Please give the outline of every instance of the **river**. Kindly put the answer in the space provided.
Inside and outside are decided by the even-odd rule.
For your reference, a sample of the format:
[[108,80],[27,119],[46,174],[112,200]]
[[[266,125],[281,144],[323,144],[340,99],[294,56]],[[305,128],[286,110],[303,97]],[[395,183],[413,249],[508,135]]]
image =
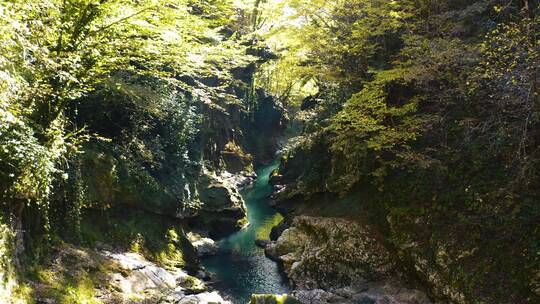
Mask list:
[[257,170],[258,177],[252,186],[242,191],[242,195],[247,205],[249,226],[219,241],[220,248],[217,254],[203,259],[203,264],[207,270],[214,274],[216,281],[212,286],[235,304],[244,304],[249,302],[250,295],[254,293],[266,293],[281,294],[289,292],[289,287],[280,272],[276,263],[265,257],[263,250],[255,245],[255,239],[268,239],[271,228],[281,221],[282,216],[273,208],[269,204],[272,188],[269,182],[269,177],[272,171],[280,165],[278,160]]

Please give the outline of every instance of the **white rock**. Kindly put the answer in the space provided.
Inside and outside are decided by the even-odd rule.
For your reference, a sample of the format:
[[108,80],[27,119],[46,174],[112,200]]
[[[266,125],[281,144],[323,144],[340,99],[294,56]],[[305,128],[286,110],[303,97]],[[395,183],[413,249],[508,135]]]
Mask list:
[[118,263],[121,268],[129,271],[129,274],[125,277],[116,273],[113,277],[113,280],[118,284],[116,284],[124,293],[139,293],[145,290],[152,289],[168,289],[176,287],[176,277],[170,272],[144,259],[140,254],[134,253],[111,253],[104,250],[103,254]]
[[207,256],[216,254],[218,250],[218,246],[215,241],[211,239],[206,237],[202,237],[202,236],[194,232],[189,232],[187,235],[188,240],[191,242],[196,251],[199,257],[200,256]]
[[231,302],[225,300],[216,292],[205,292],[200,294],[184,296],[183,298],[179,299],[178,304],[231,304]]

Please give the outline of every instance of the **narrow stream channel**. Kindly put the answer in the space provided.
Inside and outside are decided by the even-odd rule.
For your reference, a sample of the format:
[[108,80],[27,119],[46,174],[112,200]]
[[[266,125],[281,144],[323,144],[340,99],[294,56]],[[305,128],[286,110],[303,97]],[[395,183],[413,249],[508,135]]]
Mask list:
[[279,271],[276,263],[265,257],[263,250],[255,245],[255,239],[268,239],[271,228],[281,221],[282,217],[278,212],[269,205],[272,188],[268,183],[271,172],[280,164],[278,159],[271,164],[261,168],[257,172],[258,177],[253,186],[241,192],[246,204],[250,226],[224,239],[219,242],[220,249],[217,255],[203,259],[203,264],[215,277],[217,282],[212,285],[235,304],[244,304],[249,302],[250,295],[254,293],[273,293],[280,294],[290,292],[287,284]]

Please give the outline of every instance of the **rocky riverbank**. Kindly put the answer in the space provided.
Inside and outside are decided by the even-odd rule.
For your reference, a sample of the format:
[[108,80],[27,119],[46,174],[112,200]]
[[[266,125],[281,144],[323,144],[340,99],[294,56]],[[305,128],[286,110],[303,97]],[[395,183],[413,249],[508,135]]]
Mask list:
[[[232,304],[225,300],[216,291],[211,291],[203,280],[191,275],[179,268],[164,268],[146,259],[143,255],[133,252],[123,252],[109,248],[103,250],[104,245],[99,248],[91,249],[64,244],[55,248],[56,253],[52,257],[48,264],[44,265],[42,269],[37,272],[38,276],[30,285],[34,291],[33,297],[39,303],[58,303],[59,299],[67,303],[108,303],[112,304],[127,303],[169,303],[182,304],[205,303]],[[78,298],[72,298],[76,293]]]
[[[118,232],[113,232],[113,228],[97,217],[92,219],[92,232],[99,235],[93,246],[81,246],[65,243],[55,246],[46,261],[33,270],[34,276],[26,280],[26,285],[29,291],[28,297],[34,298],[40,303],[60,303],[57,301],[95,301],[88,303],[133,304],[137,303],[214,304],[233,304],[211,287],[214,279],[200,264],[200,258],[216,254],[218,250],[218,243],[208,235],[212,233],[210,222],[206,222],[201,225],[191,225],[185,219],[182,224],[176,218],[166,218],[161,215],[144,212],[125,215],[127,219],[136,218],[144,221],[134,226],[129,226],[129,232],[141,231],[135,242],[122,243],[118,240],[123,232],[123,222],[116,222]],[[242,198],[238,192],[238,188],[248,185],[255,174],[233,174],[225,172],[219,175],[208,173],[208,183],[201,188],[200,196],[206,204],[202,204],[200,212],[206,212],[204,219],[210,219],[209,213],[213,211],[222,224],[226,217],[220,216],[230,211],[245,216],[246,209]],[[167,241],[162,243],[154,238],[154,231],[158,235],[165,232]],[[229,231],[236,226],[231,222],[230,229],[223,225],[220,229]],[[114,237],[105,237],[107,233],[118,234]],[[109,214],[114,217],[122,217],[116,214]],[[196,227],[208,228],[201,230]],[[147,225],[154,225],[150,229]]]

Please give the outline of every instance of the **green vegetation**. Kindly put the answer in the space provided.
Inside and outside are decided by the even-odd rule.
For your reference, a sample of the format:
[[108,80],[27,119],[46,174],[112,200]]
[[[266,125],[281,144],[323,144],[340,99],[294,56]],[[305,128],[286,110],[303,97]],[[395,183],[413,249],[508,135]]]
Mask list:
[[[149,191],[159,191],[156,184],[156,167],[164,163],[178,172],[158,172],[166,175],[181,175],[185,179],[197,169],[189,170],[198,160],[197,150],[191,148],[197,123],[196,102],[205,96],[187,98],[186,84],[176,79],[183,75],[213,73],[222,64],[235,66],[250,63],[239,38],[225,39],[219,33],[232,16],[230,10],[221,10],[220,16],[206,16],[201,12],[225,5],[222,1],[213,1],[197,8],[191,2],[143,1],[42,1],[38,3],[27,3],[23,1],[2,2],[1,49],[2,60],[0,116],[1,120],[1,188],[4,206],[17,204],[34,205],[41,210],[45,228],[49,230],[51,203],[66,188],[73,206],[61,206],[77,214],[85,200],[84,185],[81,181],[87,175],[80,154],[85,150],[111,154],[122,162],[111,164],[119,172],[150,186]],[[109,178],[119,178],[112,171]],[[184,185],[174,185],[183,190]]]
[[35,263],[27,268],[26,277],[32,280],[34,288],[27,287],[26,291],[26,299],[23,303],[36,303],[41,299],[46,298],[61,304],[70,304],[74,303],[81,304],[96,304],[104,302],[97,299],[97,288],[111,289],[111,280],[107,274],[115,272],[126,272],[115,263],[105,259],[101,256],[89,250],[77,247],[67,244],[61,244],[56,249],[54,255],[54,259],[43,264]]
[[117,208],[103,212],[87,211],[81,223],[81,243],[91,248],[101,243],[112,244],[141,254],[157,264],[169,269],[182,268],[189,270],[196,270],[198,266],[198,259],[193,249],[186,238],[183,225],[172,219],[165,219],[154,214],[135,210],[121,210]]
[[[3,215],[1,239],[10,238],[17,247],[1,245],[2,274],[2,295],[10,296],[18,278],[33,263],[45,263],[64,241],[92,247],[101,242],[143,253],[146,257],[164,266],[196,269],[199,265],[193,249],[184,236],[182,219],[195,216],[203,203],[199,199],[199,179],[207,172],[235,166],[239,171],[252,169],[253,158],[246,150],[246,140],[236,128],[254,129],[252,116],[258,109],[258,92],[252,80],[255,65],[266,60],[258,51],[262,47],[253,37],[253,23],[257,14],[255,3],[238,3],[227,0],[192,1],[146,0],[142,1],[120,0],[49,0],[45,1],[0,1],[0,209]],[[226,159],[221,153],[230,141],[234,146]],[[77,286],[92,288],[83,284],[73,286],[69,294],[82,295]]]
[[[309,0],[46,0],[40,1],[0,0],[0,302],[4,294],[28,297],[30,286],[15,284],[29,266],[47,261],[54,250],[66,242],[91,247],[103,242],[141,253],[163,266],[197,269],[198,261],[184,235],[185,225],[219,223],[224,230],[245,224],[241,209],[224,213],[219,199],[208,213],[201,212],[204,175],[214,171],[252,172],[255,166],[272,158],[287,119],[283,105],[304,121],[303,133],[286,153],[273,181],[288,185],[278,197],[315,214],[368,218],[375,225],[404,270],[435,298],[460,303],[534,303],[540,301],[540,208],[538,203],[540,178],[540,9],[539,0]],[[44,268],[36,279],[59,283],[52,292],[66,303],[88,302],[93,296],[93,274],[85,273],[71,282]],[[227,197],[229,189],[223,186],[218,190]],[[266,227],[258,233],[264,237],[271,227]]]
[[293,304],[300,303],[299,301],[290,296],[286,295],[252,295],[251,300],[248,304]]
[[[285,43],[282,61],[287,63],[286,73],[296,75],[283,79],[302,79],[311,86],[316,85],[317,93],[303,100],[302,107],[311,113],[305,125],[302,142],[285,156],[276,182],[290,184],[281,199],[304,197],[308,209],[310,201],[317,208],[318,193],[335,193],[335,200],[323,200],[338,208],[344,208],[338,202],[356,200],[355,204],[377,224],[404,264],[435,296],[461,303],[497,303],[512,302],[531,303],[539,301],[538,284],[540,241],[538,195],[538,135],[540,91],[538,86],[540,11],[539,1],[396,1],[357,0],[349,1],[289,1],[297,26],[284,28],[285,33],[291,32],[292,41]],[[270,86],[278,94],[288,85]],[[277,67],[279,75],[280,63],[270,63]]]
[[276,213],[273,217],[265,222],[262,226],[257,229],[256,234],[256,239],[261,240],[268,240],[270,237],[271,232],[272,228],[278,225],[284,218],[280,213]]

